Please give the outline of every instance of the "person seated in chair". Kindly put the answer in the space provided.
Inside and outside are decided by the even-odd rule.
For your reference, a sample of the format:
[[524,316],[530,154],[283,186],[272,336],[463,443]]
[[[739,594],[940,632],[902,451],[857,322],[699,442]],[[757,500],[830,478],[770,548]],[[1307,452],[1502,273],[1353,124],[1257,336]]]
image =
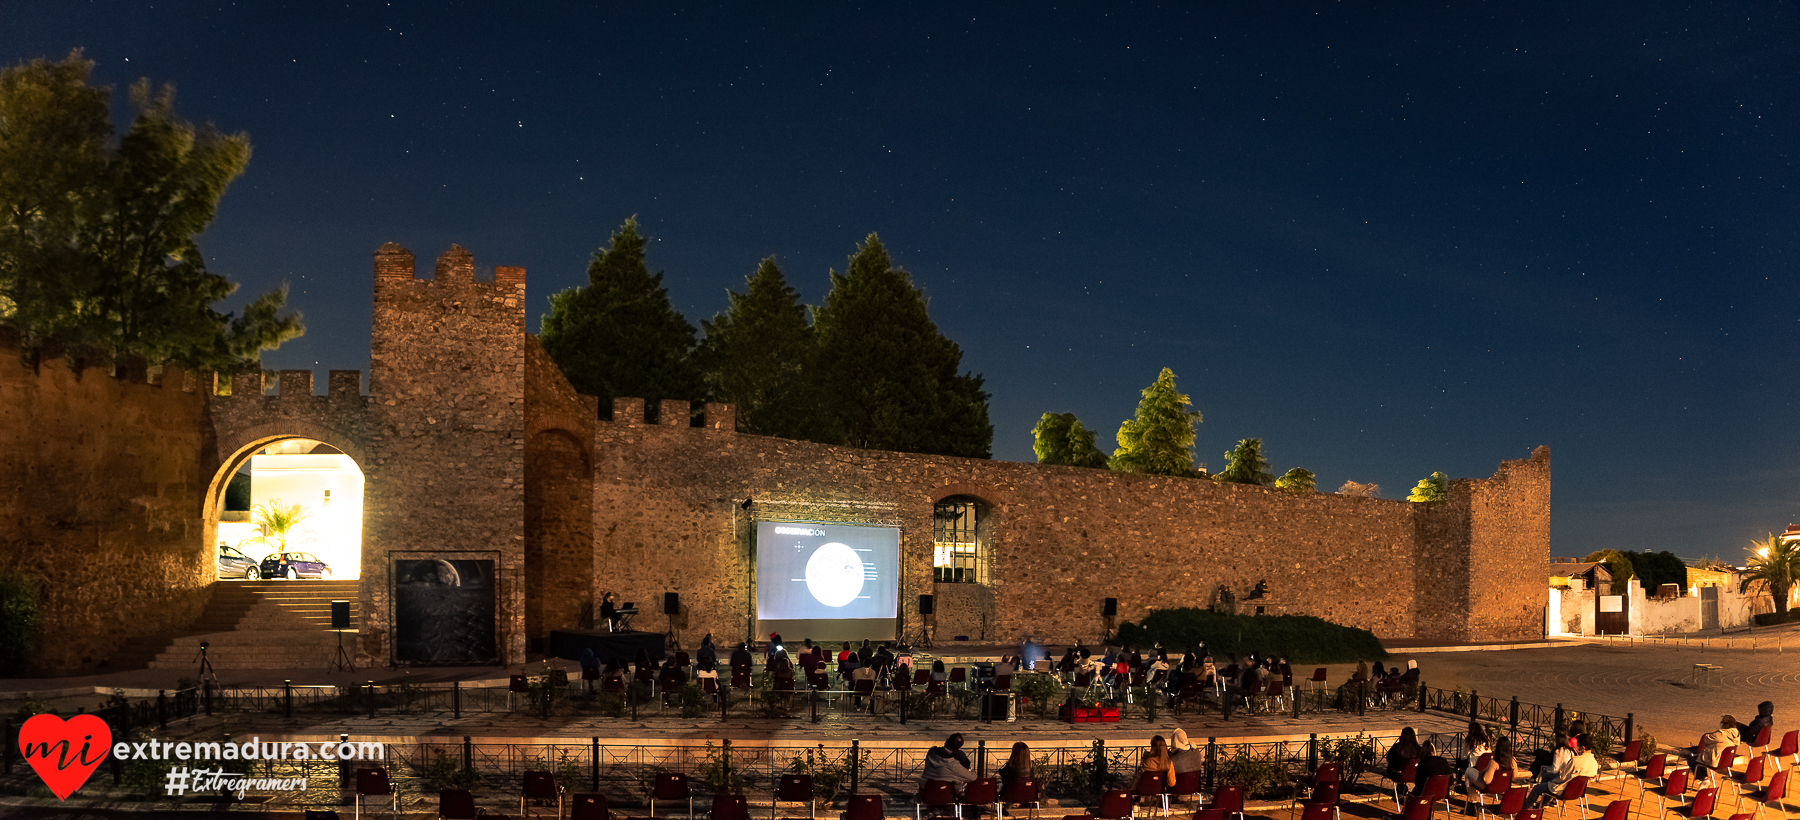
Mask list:
[[1719,728],[1702,736],[1698,744],[1690,749],[1688,755],[1689,766],[1697,780],[1710,780],[1712,770],[1718,767],[1722,752],[1726,749],[1735,749],[1741,738],[1738,722],[1731,714],[1721,716]]
[[608,632],[617,631],[619,618],[618,609],[615,603],[615,593],[608,591],[604,593],[600,608],[600,615]]
[[1577,776],[1592,778],[1598,775],[1598,764],[1591,751],[1588,736],[1584,733],[1573,737],[1575,747],[1572,751],[1563,746],[1557,753],[1561,766],[1548,772],[1532,789],[1526,800],[1526,807],[1536,807],[1541,799],[1545,805],[1553,805],[1564,787]]
[[934,746],[929,749],[921,776],[920,785],[921,793],[927,782],[935,780],[948,781],[957,789],[960,797],[961,786],[976,779],[967,755],[961,751],[964,741],[962,733],[951,734],[942,746]]

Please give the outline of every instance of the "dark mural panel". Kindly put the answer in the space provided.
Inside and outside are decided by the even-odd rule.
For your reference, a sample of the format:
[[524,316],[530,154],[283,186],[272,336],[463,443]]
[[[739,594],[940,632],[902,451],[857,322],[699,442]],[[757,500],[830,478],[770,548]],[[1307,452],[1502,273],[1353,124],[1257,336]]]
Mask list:
[[494,560],[426,559],[394,561],[396,662],[428,664],[478,664],[499,662],[495,632],[495,607]]

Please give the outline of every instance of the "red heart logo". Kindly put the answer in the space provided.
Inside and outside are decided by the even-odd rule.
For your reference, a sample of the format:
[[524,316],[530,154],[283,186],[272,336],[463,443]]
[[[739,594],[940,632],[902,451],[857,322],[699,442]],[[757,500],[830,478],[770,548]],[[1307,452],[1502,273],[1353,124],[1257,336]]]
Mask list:
[[19,738],[21,752],[49,789],[63,800],[83,786],[100,762],[106,759],[111,750],[112,738],[109,726],[99,717],[89,714],[78,715],[66,721],[52,714],[41,714],[28,719],[20,729]]

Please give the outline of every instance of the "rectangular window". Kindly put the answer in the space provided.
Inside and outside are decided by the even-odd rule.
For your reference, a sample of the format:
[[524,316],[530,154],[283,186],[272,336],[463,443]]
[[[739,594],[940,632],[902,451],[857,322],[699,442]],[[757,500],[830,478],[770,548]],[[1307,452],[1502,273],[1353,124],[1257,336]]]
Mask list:
[[987,583],[986,561],[979,543],[977,506],[973,501],[957,499],[939,502],[934,509],[934,581],[945,583]]

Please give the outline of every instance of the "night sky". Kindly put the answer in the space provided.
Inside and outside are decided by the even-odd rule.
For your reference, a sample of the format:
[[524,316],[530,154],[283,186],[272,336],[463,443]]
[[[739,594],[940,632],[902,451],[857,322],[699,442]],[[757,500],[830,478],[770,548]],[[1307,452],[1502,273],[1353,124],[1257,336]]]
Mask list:
[[1794,358],[1800,326],[1794,151],[1800,87],[1800,18],[1793,3],[1444,3],[1373,12],[1359,4],[1279,3],[1176,6],[925,4],[504,4],[126,3],[0,0],[0,61],[87,51],[100,82],[122,89],[141,75],[177,85],[180,115],[251,135],[255,155],[202,241],[213,270],[245,285],[227,308],[287,280],[309,333],[264,359],[270,368],[367,369],[372,251],[388,240],[410,247],[425,266],[454,241],[474,251],[478,266],[527,266],[533,330],[552,292],[584,282],[587,258],[627,216],[638,214],[676,305],[697,327],[771,253],[811,304],[864,235],[874,230],[931,299],[932,316],[991,390],[996,459],[1032,460],[1030,428],[1044,411],[1074,411],[1110,451],[1114,432],[1164,365],[1203,413],[1196,458],[1216,471],[1237,439],[1260,436],[1275,473],[1302,465],[1329,491],[1354,478],[1398,499],[1431,471],[1478,478],[1546,443],[1555,451],[1553,554],[1644,548],[1742,561],[1748,540],[1800,520]]

